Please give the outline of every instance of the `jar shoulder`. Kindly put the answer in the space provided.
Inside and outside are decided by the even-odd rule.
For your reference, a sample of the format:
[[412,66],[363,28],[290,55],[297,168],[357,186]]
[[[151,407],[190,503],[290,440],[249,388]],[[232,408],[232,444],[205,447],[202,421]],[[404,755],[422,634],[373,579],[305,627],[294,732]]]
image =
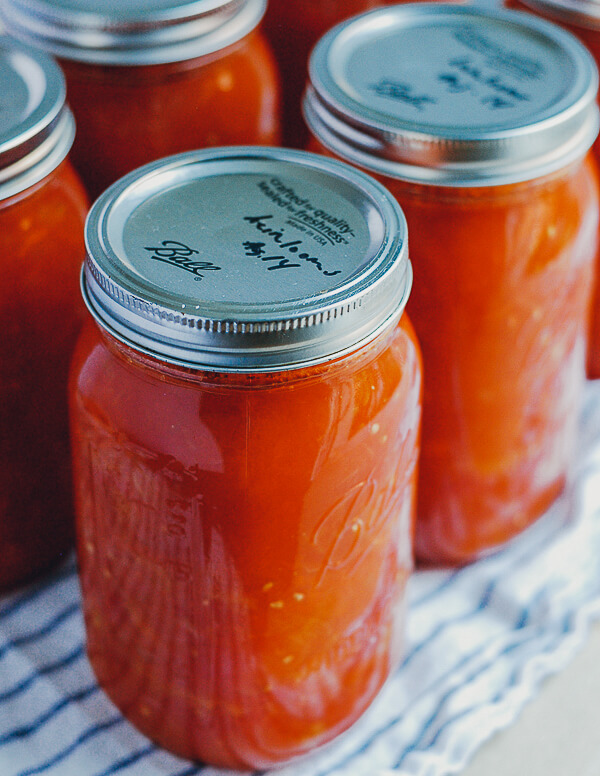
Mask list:
[[76,415],[83,424],[92,421],[138,438],[152,436],[160,425],[166,437],[177,436],[176,429],[185,425],[189,428],[215,422],[220,417],[223,432],[250,417],[259,425],[277,420],[288,428],[310,425],[328,427],[335,416],[338,423],[350,422],[354,427],[368,425],[387,404],[420,406],[421,380],[421,357],[416,335],[405,314],[399,325],[387,337],[385,346],[371,345],[375,351],[353,354],[337,362],[308,368],[267,374],[203,373],[165,365],[135,353],[105,337],[91,320],[85,326],[76,349],[71,370],[71,401]]

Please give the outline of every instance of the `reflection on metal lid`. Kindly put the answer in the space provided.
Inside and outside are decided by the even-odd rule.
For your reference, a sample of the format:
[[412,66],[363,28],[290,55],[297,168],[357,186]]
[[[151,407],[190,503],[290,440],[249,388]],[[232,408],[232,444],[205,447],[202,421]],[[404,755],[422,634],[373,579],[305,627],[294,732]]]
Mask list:
[[563,166],[588,150],[598,132],[598,113],[595,102],[598,80],[596,67],[590,54],[572,35],[547,22],[522,13],[436,4],[412,4],[385,8],[359,16],[334,28],[317,44],[310,61],[310,85],[305,98],[305,115],[315,135],[334,151],[352,161],[384,173],[415,180],[447,185],[494,184],[531,178]]
[[0,8],[2,20],[10,33],[59,57],[99,64],[153,64],[186,60],[212,53],[235,43],[257,26],[265,11],[266,0],[5,0]]
[[73,141],[74,127],[72,116],[65,106],[65,88],[64,79],[58,66],[49,57],[5,36],[0,36],[0,172],[0,198],[6,198],[36,183],[54,169],[67,154]]
[[586,27],[593,29],[600,29],[600,3],[596,0],[521,0],[524,4],[553,20],[565,22],[572,25]]
[[411,286],[405,217],[394,199],[381,185],[349,166],[312,154],[281,149],[242,147],[189,152],[154,163],[130,174],[107,190],[93,206],[86,227],[88,254],[83,285],[87,303],[101,325],[132,346],[168,361],[209,369],[254,371],[289,368],[333,358],[367,341],[400,316]]

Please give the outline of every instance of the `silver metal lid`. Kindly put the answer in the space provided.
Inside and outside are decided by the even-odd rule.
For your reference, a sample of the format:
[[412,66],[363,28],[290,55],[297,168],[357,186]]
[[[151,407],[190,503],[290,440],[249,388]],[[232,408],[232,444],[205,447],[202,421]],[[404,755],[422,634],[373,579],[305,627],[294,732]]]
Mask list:
[[42,180],[64,159],[72,144],[74,135],[74,122],[71,114],[65,105],[65,85],[62,73],[57,65],[45,54],[37,52],[6,36],[0,36],[0,198],[5,199]]
[[598,111],[595,100],[599,78],[593,58],[574,36],[552,24],[525,13],[438,4],[409,4],[383,8],[354,18],[332,29],[317,45],[310,59],[310,84],[304,100],[305,117],[315,136],[335,153],[366,168],[403,179],[448,186],[493,185],[531,179],[561,168],[587,152],[598,132]]
[[0,0],[0,17],[11,34],[63,58],[93,63],[141,65],[181,61],[210,54],[238,41],[257,26],[265,11],[266,0]]
[[564,22],[572,25],[596,29],[600,29],[600,2],[596,0],[521,0],[525,5],[554,20]]
[[177,155],[142,167],[111,186],[93,205],[86,224],[87,255],[82,288],[89,308],[100,325],[134,348],[168,362],[221,371],[267,371],[288,369],[333,358],[362,345],[399,319],[407,300],[412,280],[404,215],[393,197],[374,180],[347,165],[307,152],[255,147],[213,148]]

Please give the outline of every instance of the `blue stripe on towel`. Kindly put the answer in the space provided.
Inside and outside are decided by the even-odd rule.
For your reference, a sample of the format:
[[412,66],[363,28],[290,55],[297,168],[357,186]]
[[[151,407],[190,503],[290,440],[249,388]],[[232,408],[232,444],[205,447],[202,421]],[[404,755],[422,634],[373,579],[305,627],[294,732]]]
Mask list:
[[79,645],[73,650],[65,656],[58,660],[39,667],[37,670],[8,690],[0,693],[0,703],[13,698],[28,689],[36,680],[42,676],[46,676],[54,672],[67,667],[85,655],[85,649],[83,645]]
[[[348,765],[358,755],[363,754],[381,737],[387,734],[403,721],[404,713],[389,720],[387,724],[378,729],[359,747],[354,750],[346,757],[336,764],[336,769]],[[466,654],[430,685],[418,696],[413,699],[414,704],[427,694],[435,690],[436,686],[442,686],[446,680],[469,664],[483,649],[479,645],[476,649]],[[544,597],[553,585],[549,584],[537,593],[527,606],[523,607],[515,621],[513,628],[515,632],[523,631],[529,623],[536,606]],[[438,628],[426,639],[418,644],[408,655],[399,669],[398,676],[403,672],[413,656],[427,647],[448,627],[456,623],[458,619],[453,619],[445,622],[442,627]],[[491,582],[485,589],[476,608],[458,618],[463,621],[478,614],[482,609],[489,605],[497,584]],[[488,669],[499,656],[495,655],[480,671],[468,679],[471,680]],[[394,767],[400,767],[406,755],[415,748],[414,744],[404,751],[401,759]],[[516,646],[510,645],[499,654],[511,652]],[[326,776],[327,771],[321,771],[314,776]],[[418,735],[419,741],[426,731],[422,730]],[[424,727],[428,730],[430,722],[428,721]]]
[[20,610],[24,606],[30,603],[48,591],[48,584],[53,585],[77,575],[77,568],[74,563],[70,563],[69,565],[54,574],[43,582],[36,583],[34,587],[26,593],[20,595],[10,603],[0,609],[0,621],[7,618]]
[[75,602],[67,607],[67,608],[53,617],[53,619],[40,629],[31,632],[25,635],[15,638],[8,642],[0,648],[0,660],[11,649],[18,648],[34,642],[50,634],[70,617],[74,614],[79,612],[80,608],[79,602]]
[[0,747],[15,740],[24,738],[38,731],[42,726],[46,724],[61,711],[71,703],[81,701],[87,698],[99,690],[98,684],[94,684],[76,692],[65,696],[62,700],[56,703],[48,710],[36,718],[36,720],[30,724],[11,729],[0,737]]
[[95,776],[111,776],[114,774],[124,770],[124,769],[156,751],[157,747],[153,744],[150,744],[142,749],[118,760],[109,767]]
[[[438,706],[433,714],[429,718],[413,743],[408,746],[393,767],[401,768],[410,753],[424,747],[420,746],[424,743],[427,748],[433,748],[446,730],[460,720],[466,717],[481,707],[481,703],[472,705],[450,717],[442,723],[431,738],[427,741],[427,734],[432,728],[443,707],[456,693],[464,688],[464,684],[457,688],[453,688],[441,696]],[[564,635],[568,630],[572,616],[570,613],[562,622],[558,632],[552,641],[540,654],[551,654],[561,642]],[[491,698],[487,705],[496,705],[510,690],[516,686],[522,668],[512,673],[510,682]],[[493,665],[494,660],[467,676],[465,684],[467,684],[485,673]],[[522,642],[511,644],[501,651],[495,659],[509,653],[523,644]]]
[[63,761],[66,757],[76,751],[80,746],[99,734],[111,729],[117,725],[125,723],[124,719],[120,714],[102,723],[97,724],[82,733],[68,746],[52,757],[45,760],[37,766],[20,772],[17,776],[35,776],[43,773],[52,767]]

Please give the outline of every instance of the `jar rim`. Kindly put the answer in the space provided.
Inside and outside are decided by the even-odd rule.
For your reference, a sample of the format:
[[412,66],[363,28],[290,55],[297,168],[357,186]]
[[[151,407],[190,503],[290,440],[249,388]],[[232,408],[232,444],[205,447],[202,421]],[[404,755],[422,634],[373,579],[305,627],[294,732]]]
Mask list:
[[[345,21],[328,32],[314,48],[309,65],[309,83],[303,99],[304,116],[314,136],[336,155],[369,170],[410,181],[449,186],[498,185],[533,179],[567,166],[587,152],[598,134],[599,118],[597,105],[598,73],[593,57],[573,35],[546,21],[523,12],[428,3],[380,8]],[[414,69],[419,51],[427,63]]]
[[348,165],[308,152],[266,147],[242,146],[187,152],[146,165],[113,184],[93,205],[86,224],[87,256],[82,284],[85,301],[99,324],[124,343],[161,360],[194,368],[222,371],[272,371],[293,369],[336,358],[361,346],[400,319],[412,285],[412,271],[408,255],[406,219],[394,197],[373,179]]
[[560,21],[577,26],[585,27],[596,30],[600,30],[600,6],[596,0],[521,0],[524,5],[540,13],[549,15],[554,20]]
[[3,97],[3,108],[0,120],[0,198],[7,199],[37,183],[44,178],[62,162],[70,150],[74,137],[74,118],[65,103],[65,82],[61,70],[50,57],[7,36],[0,36],[0,84]]
[[0,7],[0,17],[10,34],[28,43],[39,47],[60,58],[98,65],[149,65],[185,61],[205,56],[221,50],[239,41],[257,27],[266,10],[266,0],[104,0],[100,3],[95,0],[73,3],[68,0],[7,0]]

